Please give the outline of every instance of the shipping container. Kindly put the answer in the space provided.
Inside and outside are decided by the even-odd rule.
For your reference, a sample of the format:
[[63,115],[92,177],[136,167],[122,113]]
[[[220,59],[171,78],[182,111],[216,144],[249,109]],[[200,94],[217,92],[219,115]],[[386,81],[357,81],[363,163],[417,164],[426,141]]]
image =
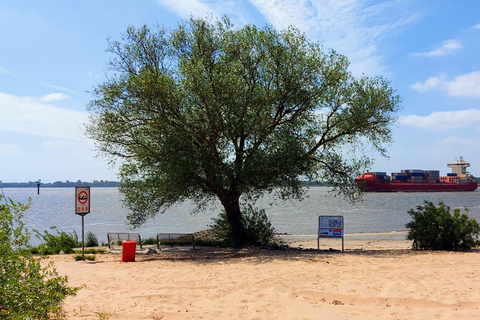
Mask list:
[[423,177],[425,174],[422,172],[410,172],[410,175],[413,177]]

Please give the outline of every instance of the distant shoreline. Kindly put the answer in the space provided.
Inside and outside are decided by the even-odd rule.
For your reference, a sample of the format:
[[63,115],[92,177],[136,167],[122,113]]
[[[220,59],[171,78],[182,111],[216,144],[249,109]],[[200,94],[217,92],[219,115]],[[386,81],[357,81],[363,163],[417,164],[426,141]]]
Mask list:
[[[83,182],[79,180],[75,182],[67,181],[64,182],[58,181],[51,183],[40,183],[40,188],[56,188],[75,187],[80,186],[103,187],[118,187],[122,182],[115,181],[101,180],[99,181],[95,180],[92,182]],[[38,181],[32,182],[33,181],[25,182],[4,182],[0,181],[0,188],[37,188]],[[314,181],[310,182],[304,181],[306,182],[302,182],[303,186],[313,187],[322,186],[329,186],[323,183]]]
[[[51,183],[40,183],[40,188],[56,188],[75,187],[79,186],[102,187],[118,187],[121,183],[117,181],[100,180],[100,181],[95,180],[92,182],[84,182],[78,179],[76,182],[72,182],[68,181],[62,182],[63,181],[58,181]],[[25,182],[0,182],[0,188],[38,188],[38,181],[32,182],[33,181]]]

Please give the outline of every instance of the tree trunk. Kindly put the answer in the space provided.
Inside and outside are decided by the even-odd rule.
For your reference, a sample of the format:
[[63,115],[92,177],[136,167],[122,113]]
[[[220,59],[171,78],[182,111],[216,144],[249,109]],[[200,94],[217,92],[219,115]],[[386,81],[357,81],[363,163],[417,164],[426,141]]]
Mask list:
[[243,218],[241,213],[240,206],[238,199],[235,200],[222,202],[226,212],[227,217],[232,229],[232,235],[235,247],[238,248],[242,247],[247,244],[248,240],[248,236],[243,223]]

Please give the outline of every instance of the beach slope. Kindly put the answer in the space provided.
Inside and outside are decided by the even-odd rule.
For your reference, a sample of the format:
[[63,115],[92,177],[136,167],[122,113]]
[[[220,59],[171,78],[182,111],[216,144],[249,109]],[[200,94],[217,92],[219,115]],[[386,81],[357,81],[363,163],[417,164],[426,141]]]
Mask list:
[[[138,252],[135,262],[121,262],[121,255],[115,253],[96,255],[96,261],[75,261],[71,255],[52,256],[44,261],[53,261],[59,273],[68,276],[69,284],[75,286],[86,285],[76,296],[68,298],[63,306],[68,319],[321,319],[478,319],[480,315],[480,256],[478,250],[467,252],[416,252],[397,245],[389,249],[388,244],[376,245],[376,251],[365,241],[363,249],[357,240],[356,249],[347,249],[345,253],[334,251],[299,250],[283,251],[248,249],[241,250],[208,248],[183,248],[165,249],[153,254]],[[316,241],[309,245],[316,246]]]

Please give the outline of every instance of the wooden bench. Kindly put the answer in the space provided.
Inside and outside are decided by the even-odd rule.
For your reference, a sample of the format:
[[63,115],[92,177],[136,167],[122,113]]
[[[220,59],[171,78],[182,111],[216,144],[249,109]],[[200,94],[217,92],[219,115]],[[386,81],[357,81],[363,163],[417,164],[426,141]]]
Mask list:
[[107,233],[107,240],[109,248],[110,248],[111,244],[111,242],[116,241],[122,241],[126,240],[131,241],[136,241],[139,245],[142,250],[142,242],[141,237],[139,233],[121,233],[113,232],[111,233]]
[[176,243],[187,243],[191,242],[193,245],[193,249],[195,249],[195,239],[194,234],[190,233],[157,233],[157,249],[159,249],[161,243],[171,243],[169,244]]

